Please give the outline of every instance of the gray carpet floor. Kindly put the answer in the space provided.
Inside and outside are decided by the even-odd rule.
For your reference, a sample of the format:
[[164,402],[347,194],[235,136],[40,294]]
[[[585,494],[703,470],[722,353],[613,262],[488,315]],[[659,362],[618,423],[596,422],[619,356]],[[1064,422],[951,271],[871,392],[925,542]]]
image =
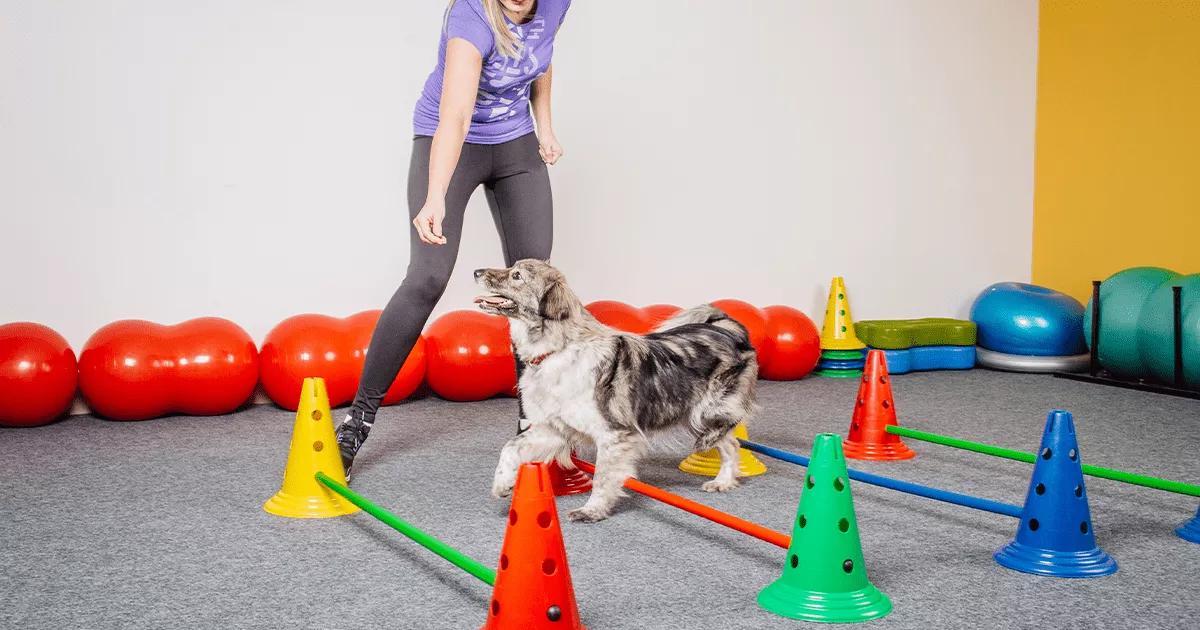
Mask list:
[[[43,428],[0,431],[0,628],[478,628],[484,620],[490,589],[364,514],[324,520],[290,520],[264,514],[260,504],[278,488],[294,416],[265,405],[218,418],[166,418],[140,423],[116,423],[80,416]],[[1089,478],[1091,508],[1100,544],[1121,563],[1117,575],[1092,580],[1063,580],[1016,573],[997,566],[990,554],[1013,538],[1016,520],[855,483],[852,487],[870,577],[894,601],[895,611],[872,628],[1195,628],[1200,618],[1200,546],[1178,539],[1172,530],[1196,513],[1196,499]],[[781,571],[784,551],[645,498],[631,497],[613,518],[599,524],[563,525],[580,610],[591,629],[774,628],[804,626],[759,610],[754,596]],[[1200,481],[1200,402],[1036,376],[977,371],[896,376],[893,384],[903,425],[1033,451],[1049,408],[1066,408],[1075,414],[1084,462],[1193,482]],[[384,410],[358,464],[354,489],[480,560],[494,565],[502,539],[507,505],[487,495],[498,447],[514,429],[512,399],[459,404],[426,398]],[[763,414],[751,428],[752,439],[807,454],[815,432],[845,432],[857,382],[812,378],[797,383],[762,383]],[[905,463],[854,463],[861,469],[1012,503],[1023,502],[1030,466],[911,441],[920,456]],[[788,531],[799,499],[803,469],[767,459],[771,471],[726,496],[701,493],[701,480],[676,471],[677,455],[663,453],[645,463],[640,478],[776,529]],[[579,496],[559,499],[560,512],[583,503]]]

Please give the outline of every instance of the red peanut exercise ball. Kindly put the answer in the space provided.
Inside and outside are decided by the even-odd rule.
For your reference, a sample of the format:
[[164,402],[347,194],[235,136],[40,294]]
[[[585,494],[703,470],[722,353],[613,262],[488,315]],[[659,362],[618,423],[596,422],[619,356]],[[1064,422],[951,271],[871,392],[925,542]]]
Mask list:
[[760,364],[759,374],[763,378],[774,380],[796,380],[808,375],[815,367],[820,357],[820,345],[819,332],[811,319],[802,312],[789,306],[773,305],[762,309],[766,317],[766,325],[765,330],[768,361]]
[[611,300],[600,300],[588,304],[584,307],[599,321],[603,324],[621,331],[637,334],[644,334],[650,331],[652,327],[648,318],[642,310],[622,302]]
[[656,329],[667,320],[681,312],[683,309],[677,306],[668,304],[654,304],[641,309],[647,321],[648,328],[647,332],[651,332]]
[[500,394],[511,395],[515,393],[516,375],[507,318],[475,311],[459,310],[442,315],[426,329],[427,364],[426,379],[433,392],[443,398],[454,401],[473,401],[486,399]]
[[303,380],[307,377],[319,377],[324,380],[331,405],[335,406],[354,394],[362,364],[365,345],[355,344],[346,320],[318,314],[301,314],[287,318],[270,330],[264,338],[261,354],[260,381],[264,391],[278,406],[294,411],[298,406]]
[[[278,405],[291,411],[297,408],[304,378],[319,377],[324,378],[331,407],[351,402],[356,394],[369,343],[381,311],[369,310],[344,318],[315,314],[296,315],[279,323],[265,337],[261,355],[261,381],[264,391]],[[424,342],[419,337],[384,399],[383,404],[392,404],[410,396],[420,384],[424,376],[425,364]]]
[[174,326],[164,327],[166,335],[164,341],[175,357],[175,389],[172,412],[188,415],[218,415],[230,413],[245,404],[253,394],[258,382],[259,366],[258,350],[251,336],[236,323],[223,318],[206,317],[189,320]]
[[766,319],[762,310],[746,302],[734,299],[724,299],[712,302],[713,306],[718,308],[743,325],[747,330],[751,344],[759,355],[759,361],[760,365],[768,363],[771,357],[767,356],[766,339]]
[[36,323],[20,322],[0,325],[0,426],[15,427],[29,427],[47,424],[61,417],[71,405],[77,384],[77,358],[65,339],[52,329]]
[[230,413],[245,403],[253,393],[258,377],[258,354],[253,340],[239,325],[221,318],[205,317],[170,326],[142,320],[121,320],[102,327],[89,338],[82,350],[79,363],[79,383],[81,392],[93,413],[113,420],[143,420],[170,414],[211,415]]

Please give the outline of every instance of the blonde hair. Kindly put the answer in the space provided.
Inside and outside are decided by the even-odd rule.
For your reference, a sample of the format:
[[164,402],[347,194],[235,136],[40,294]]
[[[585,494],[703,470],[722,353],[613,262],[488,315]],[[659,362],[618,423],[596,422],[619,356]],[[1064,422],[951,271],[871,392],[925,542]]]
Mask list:
[[[514,59],[519,59],[521,55],[523,44],[508,27],[499,0],[481,0],[485,13],[493,34],[495,49],[502,55]],[[450,10],[457,0],[449,0],[445,21],[448,21]]]

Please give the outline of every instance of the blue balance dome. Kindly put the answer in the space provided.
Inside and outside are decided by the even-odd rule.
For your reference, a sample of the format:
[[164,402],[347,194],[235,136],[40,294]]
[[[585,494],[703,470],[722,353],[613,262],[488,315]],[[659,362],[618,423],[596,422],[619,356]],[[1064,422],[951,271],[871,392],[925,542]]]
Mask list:
[[1007,354],[1033,356],[1065,356],[1086,353],[1087,349],[1083,335],[1083,304],[1070,296],[1051,289],[1030,284],[1014,282],[1000,282],[988,287],[974,300],[969,317],[978,327],[978,345],[986,349]]

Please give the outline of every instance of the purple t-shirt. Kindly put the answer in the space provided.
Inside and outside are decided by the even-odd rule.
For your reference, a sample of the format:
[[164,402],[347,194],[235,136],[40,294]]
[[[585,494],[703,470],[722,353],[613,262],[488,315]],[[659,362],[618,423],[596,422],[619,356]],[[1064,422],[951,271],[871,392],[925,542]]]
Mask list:
[[529,101],[532,82],[543,74],[551,63],[555,35],[572,0],[538,0],[534,17],[524,24],[514,24],[505,17],[508,26],[524,44],[519,60],[504,56],[494,45],[494,37],[481,0],[456,0],[449,9],[439,44],[437,64],[427,80],[414,110],[414,130],[417,135],[433,135],[438,123],[447,42],[454,38],[462,38],[474,45],[481,53],[483,60],[479,89],[466,142],[480,144],[499,144],[532,132],[534,128]]

